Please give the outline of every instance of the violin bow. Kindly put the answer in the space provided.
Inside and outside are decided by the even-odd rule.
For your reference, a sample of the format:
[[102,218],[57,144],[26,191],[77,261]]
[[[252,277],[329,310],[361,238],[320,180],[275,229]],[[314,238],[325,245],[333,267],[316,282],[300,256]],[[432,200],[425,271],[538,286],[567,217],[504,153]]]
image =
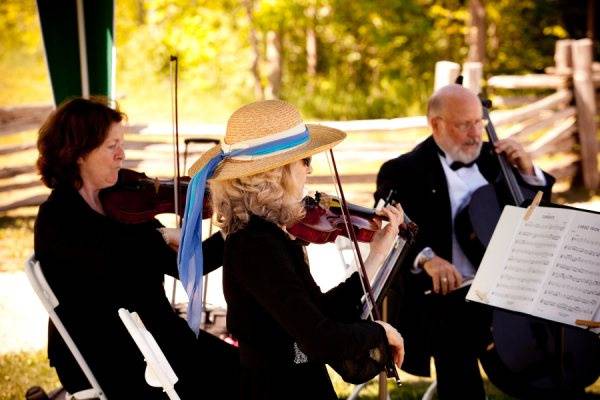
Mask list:
[[[174,182],[174,209],[177,227],[182,228],[182,218],[180,215],[180,205],[179,201],[181,176],[180,170],[179,153],[178,110],[178,57],[172,54],[170,58],[171,96],[172,122],[173,130],[172,134],[173,138]],[[207,300],[208,278],[203,280],[203,310],[206,305]],[[176,287],[176,283],[174,282],[171,299],[171,304],[173,307],[175,303]],[[209,235],[213,234],[213,223],[211,218],[209,226]],[[187,146],[186,152],[184,157],[187,157]]]
[[176,225],[180,228],[182,224],[179,212],[179,197],[180,175],[179,152],[178,114],[178,57],[171,54],[170,59],[171,85],[172,117],[172,127],[173,125],[172,134],[173,143],[174,181],[174,209],[176,217]]
[[[329,154],[334,173],[335,181],[339,194],[339,198],[344,222],[350,238],[353,244],[356,258],[360,267],[359,275],[365,294],[367,298],[367,302],[371,304],[371,318],[374,320],[381,320],[381,315],[373,294],[372,288],[370,284],[355,232],[350,222],[350,215],[341,182],[334,156],[332,148],[330,149]],[[393,379],[398,386],[402,386],[397,369],[394,364],[393,359],[390,358],[386,366],[386,373],[388,377]]]
[[[178,113],[178,57],[171,54],[169,62],[170,68],[171,103],[172,119],[173,160],[174,164],[174,176],[173,180],[174,184],[174,208],[176,225],[180,229],[182,225],[182,219],[179,213],[179,196],[180,176],[179,153]],[[171,306],[175,305],[176,290],[177,288],[176,281],[174,279],[171,297]]]

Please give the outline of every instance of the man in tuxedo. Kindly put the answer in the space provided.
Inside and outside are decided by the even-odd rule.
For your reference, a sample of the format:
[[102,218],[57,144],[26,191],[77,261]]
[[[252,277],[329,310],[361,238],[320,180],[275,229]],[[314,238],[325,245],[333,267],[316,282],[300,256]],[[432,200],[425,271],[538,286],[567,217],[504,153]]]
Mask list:
[[466,288],[461,288],[462,282],[474,276],[477,268],[460,246],[455,229],[455,216],[467,206],[475,190],[499,179],[500,169],[495,153],[503,153],[513,168],[520,183],[534,190],[543,190],[549,197],[554,179],[533,165],[531,158],[519,143],[511,139],[500,140],[495,146],[482,141],[484,123],[481,103],[477,96],[462,86],[454,84],[441,88],[429,99],[427,117],[433,134],[410,152],[383,164],[378,174],[375,200],[390,198],[401,203],[406,213],[419,227],[419,234],[392,287],[390,298],[390,320],[403,334],[407,349],[404,370],[417,375],[429,376],[429,359],[433,355],[436,369],[438,395],[441,400],[456,399],[485,399],[485,393],[477,361],[478,355],[489,341],[489,313],[483,306],[465,302]]

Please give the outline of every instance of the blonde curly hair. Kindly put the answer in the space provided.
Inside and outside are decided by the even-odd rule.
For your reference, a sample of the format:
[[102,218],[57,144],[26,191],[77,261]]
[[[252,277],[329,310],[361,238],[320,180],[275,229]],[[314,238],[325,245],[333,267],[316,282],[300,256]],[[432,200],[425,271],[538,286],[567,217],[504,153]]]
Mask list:
[[281,226],[289,226],[303,218],[305,212],[303,206],[296,196],[297,189],[291,174],[291,168],[289,164],[265,172],[250,176],[221,181],[209,181],[213,209],[216,213],[216,223],[225,235],[236,232],[246,226],[252,214]]

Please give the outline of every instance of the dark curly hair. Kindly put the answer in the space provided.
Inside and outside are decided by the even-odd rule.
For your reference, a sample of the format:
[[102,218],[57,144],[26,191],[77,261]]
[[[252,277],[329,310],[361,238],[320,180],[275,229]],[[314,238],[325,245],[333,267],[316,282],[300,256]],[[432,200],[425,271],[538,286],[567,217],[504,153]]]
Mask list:
[[95,97],[90,99],[76,98],[68,100],[60,105],[46,120],[39,131],[37,144],[39,155],[37,162],[37,168],[45,185],[50,188],[55,188],[61,186],[68,186],[79,189],[82,185],[78,162],[79,158],[85,156],[104,142],[113,123],[118,123],[125,119],[126,115],[118,110],[118,105],[114,109],[110,107],[108,99],[101,97]]

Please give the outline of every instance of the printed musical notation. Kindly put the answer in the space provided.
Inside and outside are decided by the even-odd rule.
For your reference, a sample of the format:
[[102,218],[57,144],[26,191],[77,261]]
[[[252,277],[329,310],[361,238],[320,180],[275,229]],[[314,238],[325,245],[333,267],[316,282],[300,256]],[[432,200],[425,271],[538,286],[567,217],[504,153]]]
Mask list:
[[[573,325],[576,319],[592,320],[600,316],[600,215],[568,209],[537,207],[527,222],[523,218],[526,209],[506,206],[466,299],[473,300]],[[485,293],[484,300],[475,293]]]

